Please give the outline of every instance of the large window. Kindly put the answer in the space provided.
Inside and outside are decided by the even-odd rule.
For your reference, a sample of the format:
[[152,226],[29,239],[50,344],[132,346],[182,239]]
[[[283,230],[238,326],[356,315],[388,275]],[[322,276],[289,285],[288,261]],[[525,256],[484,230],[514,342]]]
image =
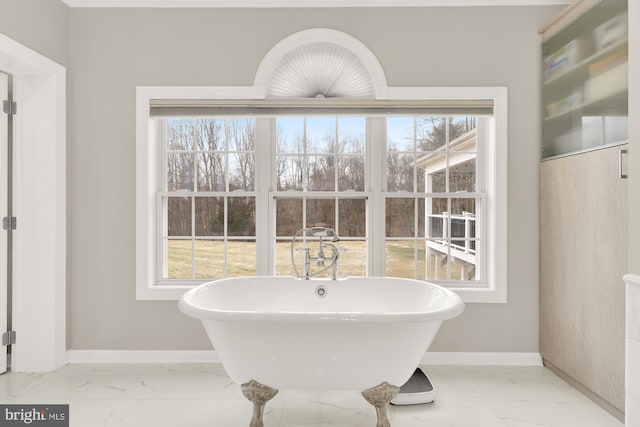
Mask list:
[[476,93],[469,88],[470,100],[449,101],[424,99],[424,103],[393,101],[381,107],[374,102],[350,103],[347,108],[334,101],[334,108],[311,102],[304,108],[270,108],[268,101],[255,106],[218,105],[214,97],[209,103],[182,103],[186,108],[163,107],[162,101],[149,107],[155,87],[138,99],[139,115],[144,114],[144,127],[139,116],[138,166],[148,171],[138,174],[138,188],[147,198],[138,201],[138,252],[147,262],[144,269],[139,267],[138,298],[153,299],[175,298],[193,285],[224,277],[292,274],[290,241],[298,229],[323,224],[335,229],[340,238],[339,276],[383,275],[433,281],[458,290],[467,301],[504,301],[499,261],[504,256],[496,243],[505,225],[500,223],[503,195],[499,195],[500,158],[507,152],[499,148],[505,98],[503,92],[492,88]]

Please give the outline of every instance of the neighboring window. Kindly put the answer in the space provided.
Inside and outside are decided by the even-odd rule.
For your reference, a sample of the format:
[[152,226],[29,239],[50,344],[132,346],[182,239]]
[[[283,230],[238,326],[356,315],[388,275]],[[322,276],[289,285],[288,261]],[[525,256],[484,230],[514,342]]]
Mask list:
[[[467,302],[503,302],[506,296],[506,148],[506,90],[455,88],[454,101],[447,101],[440,88],[438,98],[429,97],[426,88],[403,91],[397,98],[411,101],[391,101],[380,108],[374,101],[342,105],[332,100],[336,114],[320,100],[300,108],[300,115],[283,101],[252,105],[252,101],[217,104],[214,96],[209,104],[198,97],[194,103],[163,98],[158,87],[139,97],[138,176],[138,256],[143,262],[138,271],[138,297],[145,299],[177,298],[192,285],[224,277],[293,274],[291,240],[297,230],[322,224],[335,229],[340,239],[339,276],[383,275],[433,281],[457,290]],[[460,96],[466,92],[471,102]]]
[[483,160],[478,157],[477,123],[484,119],[471,116],[416,116],[412,117],[389,117],[386,122],[387,136],[387,190],[385,194],[386,230],[386,275],[441,282],[471,282],[483,279],[481,227],[475,225],[484,220],[481,213],[485,194],[475,167]]
[[256,274],[256,238],[255,229],[256,209],[254,188],[255,170],[254,135],[254,118],[171,118],[157,120],[159,139],[155,142],[163,147],[158,160],[162,163],[163,186],[158,193],[161,214],[159,256],[162,261],[158,266],[160,280],[172,280],[207,279]]

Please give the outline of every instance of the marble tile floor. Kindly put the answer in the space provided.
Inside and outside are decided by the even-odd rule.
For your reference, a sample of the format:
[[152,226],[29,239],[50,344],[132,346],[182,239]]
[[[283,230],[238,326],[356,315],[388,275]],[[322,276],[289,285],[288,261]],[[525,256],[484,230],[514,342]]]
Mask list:
[[[43,374],[9,373],[0,376],[0,402],[4,404],[70,404],[70,426],[77,427],[247,427],[251,416],[252,406],[241,394],[240,387],[231,380],[220,364],[139,364],[133,365],[111,364],[70,364],[54,372]],[[622,427],[621,423],[544,367],[490,367],[426,366],[425,370],[435,387],[437,400],[431,404],[407,406],[390,406],[389,417],[392,427],[511,427],[540,426],[569,427]],[[265,408],[264,427],[294,427],[315,426],[374,427],[376,423],[375,410],[355,391],[282,390]]]

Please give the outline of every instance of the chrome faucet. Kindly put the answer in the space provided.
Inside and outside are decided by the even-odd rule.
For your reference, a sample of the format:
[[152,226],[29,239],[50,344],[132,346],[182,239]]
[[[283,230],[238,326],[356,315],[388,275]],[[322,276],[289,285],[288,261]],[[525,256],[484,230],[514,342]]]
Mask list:
[[[339,239],[334,229],[327,227],[323,224],[316,224],[314,227],[301,229],[296,232],[292,239],[291,246],[291,259],[294,270],[298,277],[307,280],[332,268],[332,280],[336,280],[338,271],[339,250],[337,244]],[[304,253],[303,271],[301,275],[297,268],[294,255],[295,247],[295,242],[298,237],[302,238],[304,243],[303,247],[296,250]],[[308,237],[318,239],[319,247],[317,254],[312,255],[310,248],[306,245]],[[312,272],[312,262],[321,269]],[[331,255],[327,256],[325,249],[330,249]]]

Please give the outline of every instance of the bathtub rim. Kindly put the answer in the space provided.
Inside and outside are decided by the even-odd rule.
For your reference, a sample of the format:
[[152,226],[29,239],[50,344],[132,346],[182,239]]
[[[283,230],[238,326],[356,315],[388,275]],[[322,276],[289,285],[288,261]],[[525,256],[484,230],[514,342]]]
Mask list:
[[220,279],[207,282],[189,290],[179,299],[178,306],[181,312],[191,317],[202,320],[219,321],[235,321],[288,322],[353,322],[404,323],[448,320],[458,316],[465,310],[465,305],[460,296],[453,291],[442,286],[426,281],[411,279],[391,277],[369,277],[357,276],[342,278],[335,281],[324,279],[312,279],[303,281],[292,276],[282,276],[284,278],[298,280],[316,285],[336,283],[350,279],[392,279],[396,281],[410,282],[436,288],[447,296],[446,300],[450,302],[445,306],[432,311],[402,312],[398,311],[383,313],[349,312],[337,312],[329,311],[317,312],[295,311],[276,311],[242,310],[208,308],[196,304],[193,300],[197,298],[197,293],[203,288],[213,286],[221,286],[223,283],[245,279],[255,280],[261,277],[272,278],[281,276],[246,276]]

